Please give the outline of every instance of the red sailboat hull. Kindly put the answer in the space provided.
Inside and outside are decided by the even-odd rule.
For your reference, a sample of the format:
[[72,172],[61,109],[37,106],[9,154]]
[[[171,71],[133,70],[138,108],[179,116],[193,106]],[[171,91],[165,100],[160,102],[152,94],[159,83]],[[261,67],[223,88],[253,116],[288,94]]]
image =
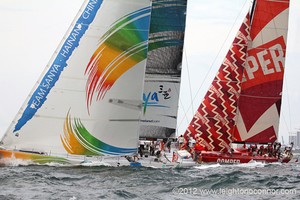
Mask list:
[[235,152],[231,154],[229,153],[225,153],[214,151],[203,151],[202,150],[200,159],[202,159],[202,162],[209,163],[222,163],[231,164],[248,163],[251,161],[256,161],[268,163],[277,162],[288,163],[291,159],[293,157],[287,157],[279,158],[272,156],[271,157],[263,155],[264,156],[256,155],[249,155],[249,153],[237,153]]

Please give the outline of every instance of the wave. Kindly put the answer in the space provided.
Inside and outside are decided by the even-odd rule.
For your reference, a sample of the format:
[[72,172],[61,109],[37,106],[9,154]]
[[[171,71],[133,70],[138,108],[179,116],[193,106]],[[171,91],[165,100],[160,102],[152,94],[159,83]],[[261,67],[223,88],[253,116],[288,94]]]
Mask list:
[[264,167],[269,164],[279,165],[282,163],[267,163],[256,161],[252,161],[248,163],[234,164],[219,164],[221,163],[213,164],[203,164],[199,166],[196,166],[193,168],[198,169],[208,169],[212,168],[227,167],[234,167],[251,168]]
[[222,165],[218,163],[216,164],[204,164],[199,166],[195,166],[194,168],[199,169],[204,169],[215,168],[223,166]]
[[88,162],[84,162],[79,165],[82,166],[93,167],[100,166],[105,166],[109,167],[112,166],[108,163],[101,161],[86,161]]
[[248,163],[244,163],[233,165],[232,166],[240,167],[249,168],[265,167],[267,164],[267,163],[256,161],[251,161]]
[[19,159],[13,158],[3,158],[2,160],[1,158],[0,166],[8,166],[12,167],[23,166],[27,166],[35,164],[32,161]]

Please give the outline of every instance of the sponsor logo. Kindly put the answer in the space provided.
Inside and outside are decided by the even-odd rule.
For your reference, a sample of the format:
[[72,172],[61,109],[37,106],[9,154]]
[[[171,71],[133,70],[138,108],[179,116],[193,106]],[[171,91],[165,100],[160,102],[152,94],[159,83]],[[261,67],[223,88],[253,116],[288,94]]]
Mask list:
[[[243,81],[245,86],[251,87],[252,86],[257,85],[274,80],[280,80],[283,78],[283,74],[285,59],[285,51],[286,47],[285,42],[282,36],[278,38],[248,51],[248,55],[247,60],[245,67],[245,71]],[[269,78],[262,78],[267,76]]]
[[[27,103],[27,106],[23,112],[16,125],[13,132],[19,131],[29,120],[31,120],[36,113],[42,106],[45,102],[50,92],[58,80],[60,76],[63,71],[67,66],[67,62],[71,56],[73,52],[78,46],[79,42],[94,19],[99,8],[103,1],[97,0],[90,0],[85,9],[83,13],[79,18],[63,44],[56,57],[53,61],[48,70]],[[19,136],[16,133],[15,136]]]
[[217,161],[219,163],[227,163],[232,164],[236,163],[236,164],[240,163],[240,160],[238,159],[224,159],[218,158]]
[[171,94],[170,96],[171,90],[171,88],[165,90],[163,85],[160,85],[158,91],[149,92],[147,93],[143,93],[143,108],[144,106],[143,112],[145,115],[148,106],[149,107],[156,107],[169,108],[169,106],[164,105],[160,102],[163,100],[167,100],[171,99]]

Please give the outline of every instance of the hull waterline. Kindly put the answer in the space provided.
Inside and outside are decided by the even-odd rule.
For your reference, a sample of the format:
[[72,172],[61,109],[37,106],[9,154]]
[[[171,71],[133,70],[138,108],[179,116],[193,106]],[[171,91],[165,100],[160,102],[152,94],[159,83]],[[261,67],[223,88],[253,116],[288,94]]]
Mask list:
[[0,162],[2,165],[5,164],[6,160],[10,160],[14,159],[23,160],[27,161],[31,163],[42,164],[51,163],[70,164],[72,163],[68,160],[68,159],[60,157],[53,156],[49,156],[41,153],[35,152],[37,153],[31,153],[19,151],[10,150],[6,150],[0,149]]
[[202,158],[202,162],[207,163],[222,163],[231,164],[248,163],[252,161],[256,161],[260,162],[269,163],[278,162],[287,163],[292,159],[292,155],[291,157],[285,156],[282,158],[280,158],[272,156],[271,157],[263,155],[264,156],[256,155],[252,155],[233,153],[231,153],[233,154],[210,151],[205,151],[201,153]]
[[27,164],[49,165],[54,164],[59,164],[71,166],[79,166],[77,165],[86,166],[100,166],[119,167],[123,166],[138,167],[164,168],[182,168],[191,167],[199,165],[198,163],[188,160],[183,160],[179,162],[172,162],[165,160],[159,162],[155,161],[155,157],[151,156],[152,157],[144,157],[135,162],[130,162],[124,157],[110,157],[94,156],[90,157],[77,155],[59,156],[52,156],[37,152],[25,152],[14,150],[10,150],[0,149],[0,166],[6,166],[10,165],[16,160],[23,161]]

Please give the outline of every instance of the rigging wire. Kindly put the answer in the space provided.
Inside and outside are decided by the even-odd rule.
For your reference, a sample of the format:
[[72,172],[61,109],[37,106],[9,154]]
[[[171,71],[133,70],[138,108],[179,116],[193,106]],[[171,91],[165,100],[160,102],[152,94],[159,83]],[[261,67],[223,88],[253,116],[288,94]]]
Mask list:
[[[291,114],[290,103],[289,96],[287,80],[288,79],[284,78],[284,84],[283,84],[285,87],[286,98],[287,102],[287,109],[289,121],[289,125],[287,122],[285,116],[283,112],[280,112],[283,114],[281,114],[283,118],[285,125],[287,128],[288,132],[291,132],[292,128],[291,118]],[[284,73],[284,76],[286,76],[286,73]]]
[[188,77],[189,85],[190,95],[191,101],[191,105],[192,113],[194,113],[193,100],[192,90],[191,86],[190,73],[188,62],[187,57],[187,50],[185,47],[185,51],[184,51],[186,63]]
[[[187,56],[186,49],[184,46],[183,52],[184,50],[184,55],[186,63],[188,75],[189,85],[190,93],[191,103],[193,100],[191,86],[190,77],[188,65],[188,61]],[[184,116],[182,120],[186,119],[186,122],[189,123],[189,120],[187,115],[187,111],[185,111],[184,105],[182,101],[181,102],[181,98],[179,98],[179,102],[182,110],[183,110]],[[176,131],[178,134],[178,129],[179,127],[177,124]],[[194,112],[193,106],[192,109]]]

